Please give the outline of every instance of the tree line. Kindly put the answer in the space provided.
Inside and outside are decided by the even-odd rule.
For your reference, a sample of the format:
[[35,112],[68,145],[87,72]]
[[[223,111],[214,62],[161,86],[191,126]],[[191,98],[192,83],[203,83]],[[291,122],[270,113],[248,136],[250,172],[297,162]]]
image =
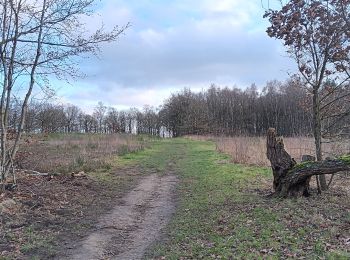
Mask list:
[[[28,104],[27,113],[24,126],[24,132],[29,133],[103,133],[107,134],[114,133],[126,133],[160,135],[161,131],[163,127],[159,118],[158,109],[145,105],[143,109],[132,108],[119,111],[113,107],[107,107],[102,102],[98,102],[92,113],[86,113],[78,106],[70,104],[57,104],[53,102],[32,101]],[[22,101],[15,100],[11,102],[8,118],[8,128],[10,132],[15,132],[20,116]]]
[[276,127],[284,136],[292,136],[309,135],[312,129],[310,114],[305,106],[308,99],[307,91],[300,87],[300,81],[290,80],[285,83],[274,81],[268,82],[260,92],[254,84],[245,90],[238,88],[223,88],[213,85],[207,90],[199,93],[194,93],[189,89],[185,89],[181,92],[173,95],[166,101],[160,113],[160,115],[167,128],[171,130],[174,136],[178,136],[190,134],[238,135],[243,135],[254,136],[265,135],[268,127]]
[[[207,90],[197,93],[187,89],[173,94],[159,107],[144,106],[142,110],[135,108],[119,111],[112,107],[107,107],[100,101],[91,113],[86,113],[76,105],[62,105],[53,103],[33,101],[29,103],[23,131],[30,133],[53,133],[57,132],[66,133],[78,132],[83,133],[133,133],[163,136],[179,136],[191,134],[238,135],[263,135],[269,127],[276,127],[285,136],[300,135],[307,135],[311,133],[311,121],[310,114],[304,104],[307,99],[307,93],[293,80],[284,83],[277,81],[270,81],[260,92],[254,84],[245,90],[237,88],[223,88],[213,85]],[[9,129],[14,128],[19,123],[22,104],[17,100],[12,102],[8,120]]]
[[[313,136],[313,118],[312,95],[310,91],[299,78],[293,77],[285,82],[275,81],[269,81],[263,89],[259,90],[254,84],[245,90],[238,88],[221,88],[213,85],[207,90],[195,94],[189,89],[185,89],[181,92],[173,95],[165,102],[160,112],[160,118],[167,129],[171,130],[174,136],[179,136],[191,134],[198,134],[259,136],[266,135],[267,130],[271,127],[275,128],[282,136]],[[348,85],[340,86],[334,91],[334,82],[328,81],[322,85],[320,92],[320,112],[322,124],[321,134],[322,138],[329,139],[341,138],[349,135],[350,109],[350,90]]]
[[[108,107],[99,101],[92,114],[86,113],[76,105],[68,104],[65,105],[46,102],[31,101],[28,106],[27,116],[25,121],[24,130],[27,133],[116,133],[142,133],[155,135],[160,133],[155,131],[158,127],[159,120],[156,110],[147,106],[141,111],[135,108],[119,111],[112,107]],[[11,109],[9,115],[9,129],[14,129],[18,123],[20,110],[22,105],[20,101],[16,101],[11,103]]]
[[[307,89],[303,87],[302,82],[296,78],[292,78],[283,83],[276,80],[268,82],[261,90],[254,84],[245,89],[234,87],[221,87],[214,85],[200,92],[194,92],[187,88],[172,94],[160,107],[145,106],[141,109],[133,108],[122,110],[105,106],[102,102],[98,103],[90,114],[85,112],[76,105],[61,105],[52,103],[33,101],[29,104],[24,129],[26,133],[71,133],[75,132],[82,133],[122,133],[145,134],[163,137],[167,136],[176,137],[186,135],[195,135],[260,136],[265,135],[268,128],[273,127],[277,129],[282,136],[312,136],[312,109],[310,100],[311,96]],[[350,111],[349,100],[341,97],[349,95],[349,89],[345,88],[330,96],[325,85],[323,93],[324,100],[324,119],[323,138],[330,138],[338,134],[341,129],[344,136],[349,134],[348,126]],[[22,102],[16,101],[11,104],[11,112],[9,116],[9,126],[17,126]]]

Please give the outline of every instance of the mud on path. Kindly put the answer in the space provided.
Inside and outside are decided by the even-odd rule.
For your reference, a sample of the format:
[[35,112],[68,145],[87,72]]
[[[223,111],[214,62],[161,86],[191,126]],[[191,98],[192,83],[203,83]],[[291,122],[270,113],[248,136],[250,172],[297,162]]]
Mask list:
[[173,174],[164,175],[152,174],[142,178],[137,186],[120,199],[115,202],[116,204],[111,212],[101,217],[95,229],[74,248],[66,252],[65,259],[139,259],[143,258],[147,248],[153,244],[159,236],[162,230],[166,225],[175,209],[175,188],[177,181],[177,177]]

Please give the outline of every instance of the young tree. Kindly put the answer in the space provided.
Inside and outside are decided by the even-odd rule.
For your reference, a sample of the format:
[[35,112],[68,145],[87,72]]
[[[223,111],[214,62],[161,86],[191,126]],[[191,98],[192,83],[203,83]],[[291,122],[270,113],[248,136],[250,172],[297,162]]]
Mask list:
[[118,112],[115,108],[111,107],[107,109],[108,110],[106,118],[106,122],[107,128],[109,133],[116,133],[120,131],[119,117],[119,113]]
[[[87,54],[98,54],[100,43],[115,41],[128,25],[120,28],[116,27],[111,31],[106,32],[101,28],[90,34],[82,21],[85,16],[92,14],[94,0],[44,0],[40,1],[34,0],[0,0],[0,76],[1,80],[0,113],[0,150],[0,185],[4,183],[13,168],[13,160],[18,149],[22,134],[29,102],[33,89],[37,86],[45,88],[50,78],[55,76],[62,80],[66,75],[77,76],[76,71],[77,57]],[[16,139],[10,142],[7,137],[9,108],[13,97],[13,93],[24,93],[24,97],[17,97],[18,100],[23,100],[16,130]]]
[[[291,0],[282,6],[281,10],[270,10],[266,12],[265,17],[268,17],[271,25],[267,30],[268,36],[282,40],[290,55],[297,63],[300,74],[304,80],[309,91],[312,96],[313,126],[313,131],[315,142],[317,161],[322,161],[322,116],[321,112],[322,103],[327,97],[348,84],[350,79],[350,45],[349,28],[347,23],[348,13],[340,11],[343,10],[349,10],[350,2],[342,0]],[[327,188],[325,177],[321,176],[320,180],[322,190]],[[324,84],[329,81],[334,82],[332,86]]]
[[95,107],[93,115],[96,120],[97,120],[98,124],[98,131],[99,133],[103,133],[104,132],[103,125],[107,110],[107,107],[100,101],[96,107]]
[[66,122],[65,123],[65,131],[69,133],[70,133],[77,130],[76,129],[78,125],[78,121],[79,115],[83,112],[81,112],[80,108],[74,105],[68,104],[64,109]]

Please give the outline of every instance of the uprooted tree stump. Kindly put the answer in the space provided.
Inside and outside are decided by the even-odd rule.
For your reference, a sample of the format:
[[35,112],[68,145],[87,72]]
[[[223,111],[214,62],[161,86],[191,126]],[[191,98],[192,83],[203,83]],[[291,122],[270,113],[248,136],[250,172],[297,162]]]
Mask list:
[[331,159],[317,162],[309,161],[298,164],[296,162],[288,153],[284,148],[283,138],[277,138],[275,129],[269,128],[267,135],[267,156],[271,163],[274,178],[273,185],[275,191],[275,195],[283,197],[288,197],[309,196],[309,192],[310,180],[312,176],[316,175],[333,174],[350,170],[350,155],[343,156],[335,159]]

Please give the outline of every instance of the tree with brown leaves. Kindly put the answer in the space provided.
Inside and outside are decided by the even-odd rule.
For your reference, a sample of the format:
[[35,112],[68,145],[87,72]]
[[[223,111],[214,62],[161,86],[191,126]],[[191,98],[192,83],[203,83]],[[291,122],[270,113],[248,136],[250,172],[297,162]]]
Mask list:
[[[350,95],[349,89],[350,79],[350,32],[348,24],[349,15],[350,1],[346,0],[291,0],[281,6],[283,7],[279,10],[268,10],[265,15],[269,20],[271,24],[267,30],[268,35],[273,38],[280,39],[287,48],[290,55],[296,61],[301,76],[312,98],[313,124],[313,131],[315,142],[317,160],[322,162],[322,133],[325,129],[322,119],[334,118],[340,120],[344,120],[344,115],[349,115],[350,109],[339,108],[340,101]],[[326,178],[322,175],[320,178],[320,183],[321,189],[327,189]],[[344,95],[335,95],[340,89]],[[337,113],[339,116],[332,116]]]

